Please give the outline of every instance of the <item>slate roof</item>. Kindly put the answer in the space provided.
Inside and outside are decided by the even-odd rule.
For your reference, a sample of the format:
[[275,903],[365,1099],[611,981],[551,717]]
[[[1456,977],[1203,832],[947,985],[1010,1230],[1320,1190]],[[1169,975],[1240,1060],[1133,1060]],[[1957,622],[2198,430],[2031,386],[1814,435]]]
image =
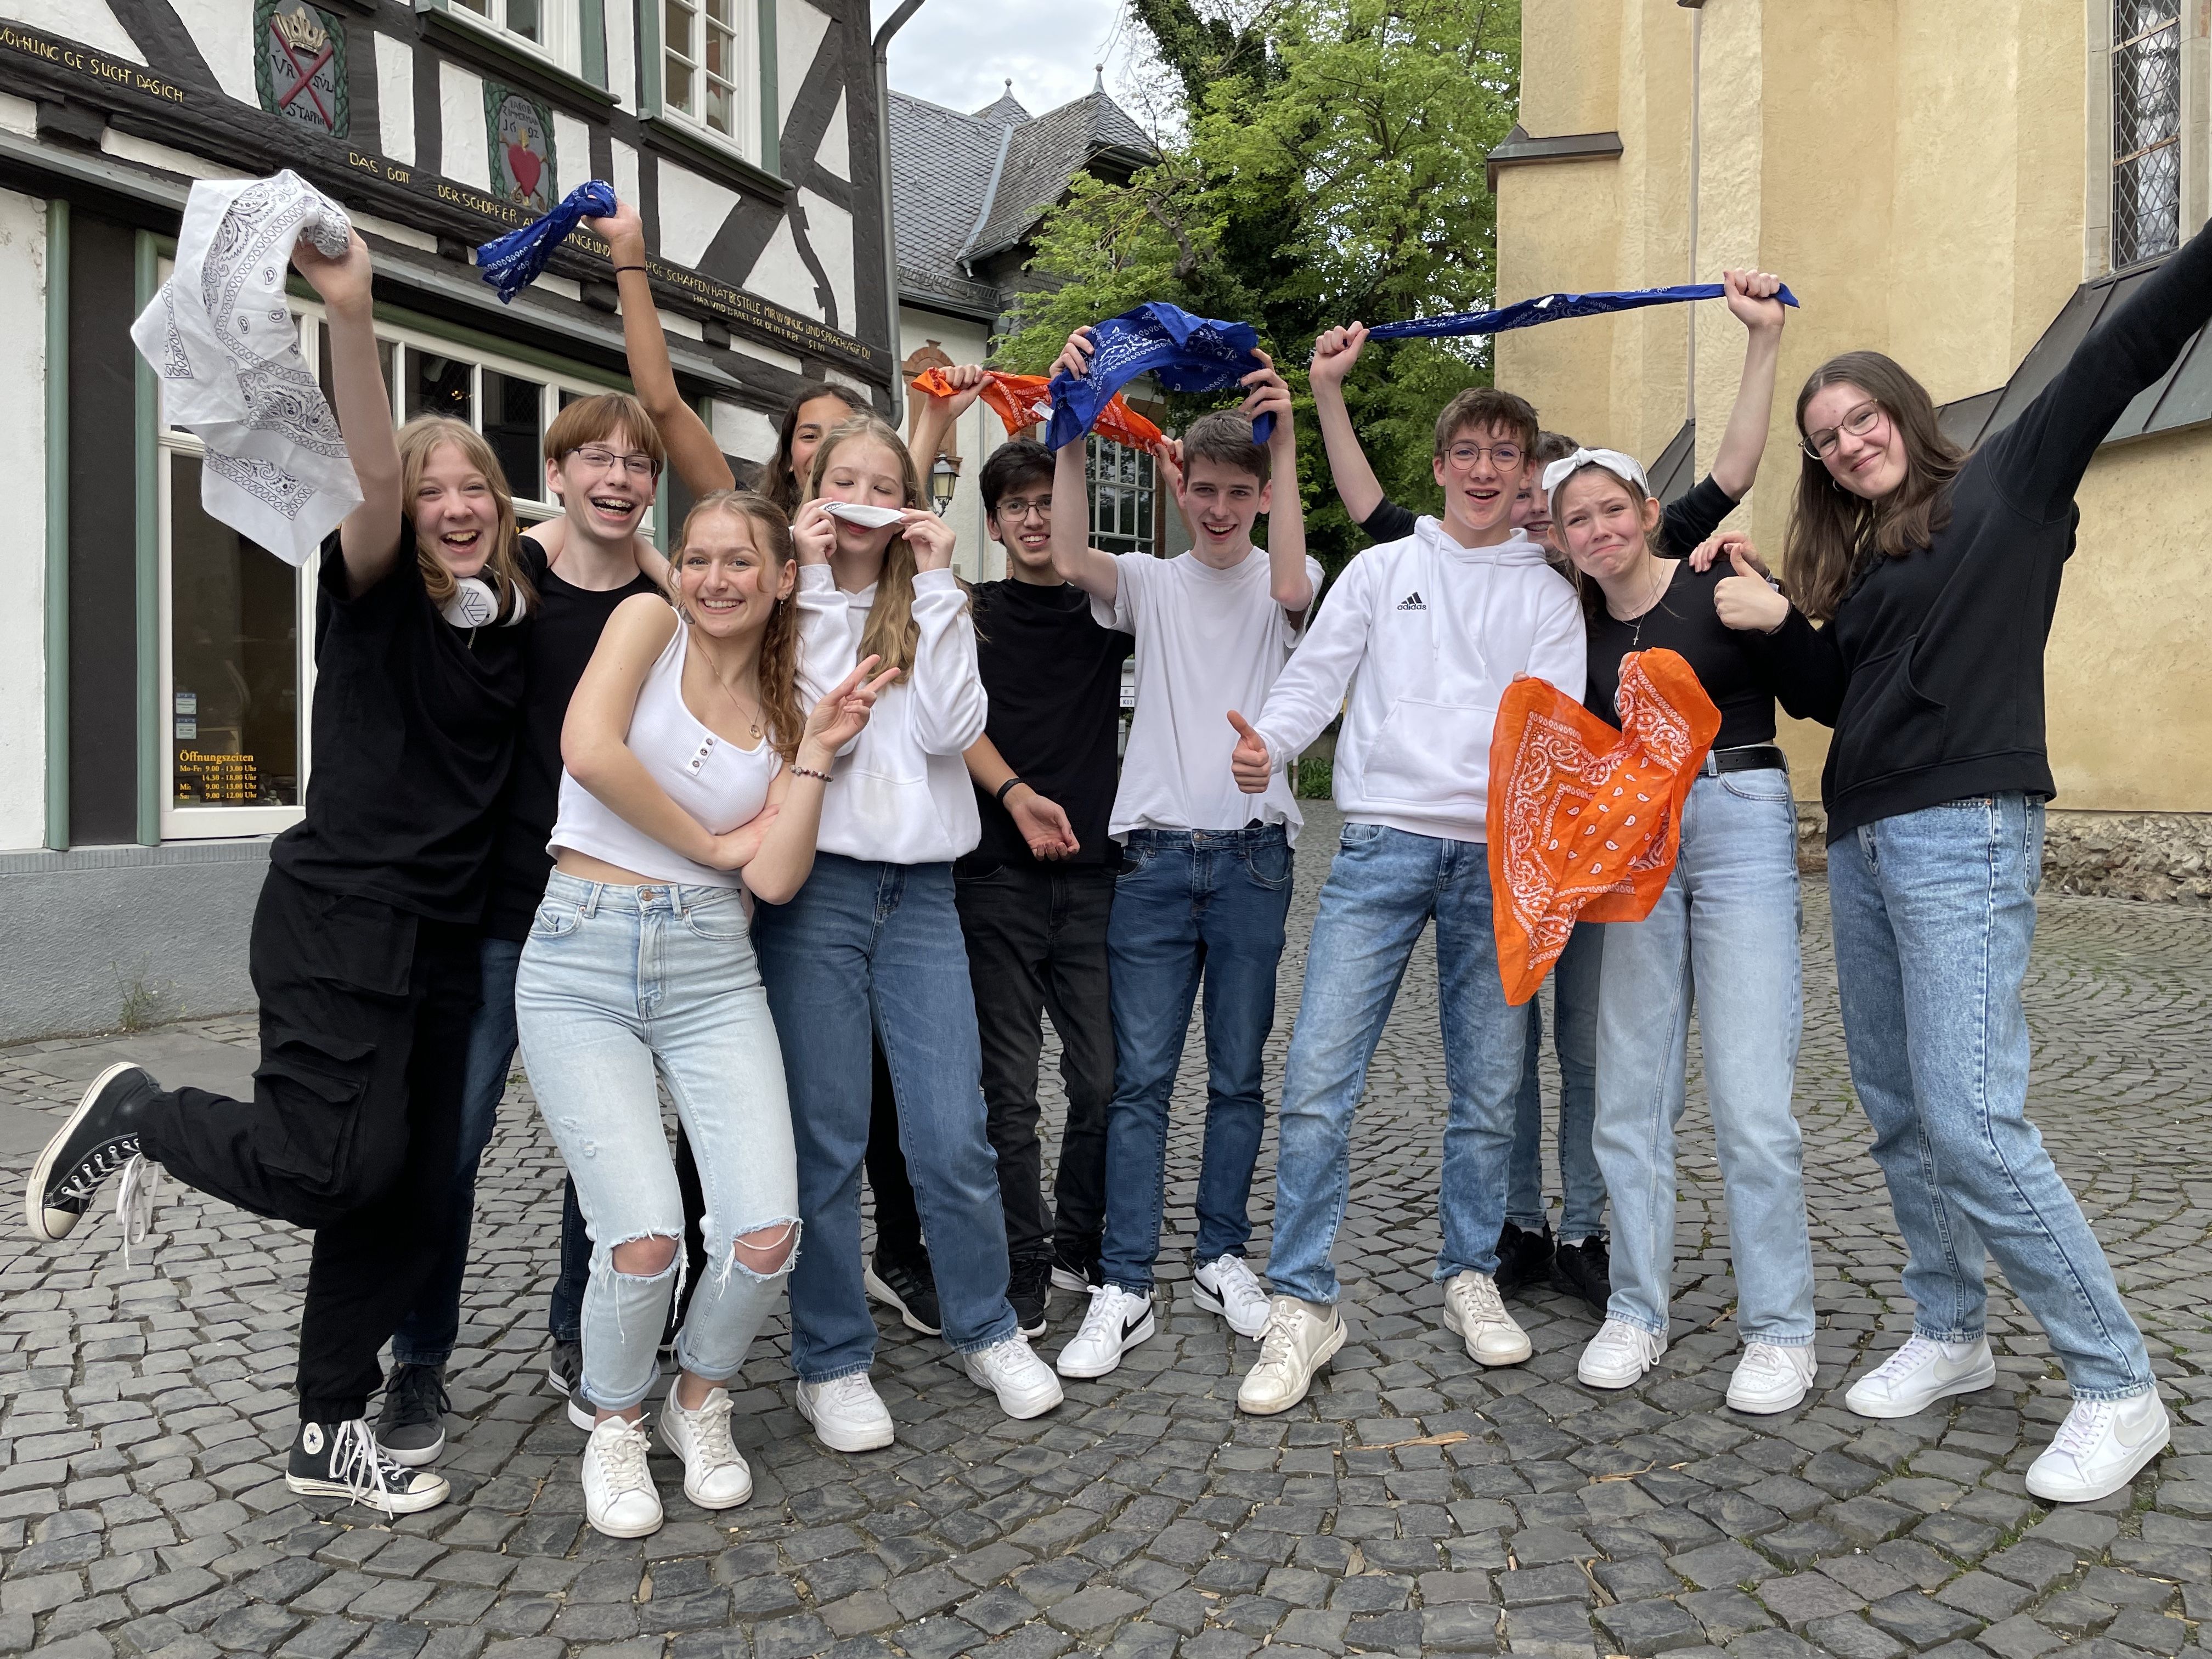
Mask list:
[[1066,192],[1070,179],[1109,155],[1134,167],[1156,155],[1149,138],[1102,88],[1042,116],[1032,117],[1012,94],[1010,83],[1000,100],[968,114],[893,90],[889,110],[895,234],[902,289],[923,300],[950,301],[957,308],[994,313],[1003,308],[996,286],[979,278],[971,264],[1018,245]]

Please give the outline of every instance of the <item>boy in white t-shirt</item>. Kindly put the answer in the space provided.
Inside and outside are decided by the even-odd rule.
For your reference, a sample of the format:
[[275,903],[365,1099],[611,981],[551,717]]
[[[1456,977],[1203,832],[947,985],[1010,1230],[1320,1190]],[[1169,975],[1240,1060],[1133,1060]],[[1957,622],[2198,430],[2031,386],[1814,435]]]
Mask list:
[[[1111,555],[1088,545],[1085,444],[1073,441],[1058,453],[1053,502],[1053,558],[1061,576],[1088,591],[1098,621],[1135,635],[1136,708],[1109,830],[1126,848],[1108,931],[1116,1079],[1108,1116],[1105,1218],[1100,1275],[1082,1326],[1056,1362],[1062,1376],[1089,1378],[1115,1370],[1124,1351],[1153,1334],[1153,1267],[1159,1249],[1170,1096],[1202,976],[1209,1083],[1203,1162],[1197,1193],[1196,1301],[1249,1338],[1266,1322],[1267,1299],[1243,1258],[1250,1235],[1248,1199],[1266,1119],[1261,1076],[1291,888],[1291,842],[1301,822],[1287,779],[1276,776],[1255,796],[1240,791],[1218,734],[1230,709],[1261,702],[1285,665],[1322,578],[1319,563],[1305,555],[1289,389],[1273,368],[1250,377],[1243,409],[1200,417],[1183,438],[1176,499],[1194,536],[1194,550],[1165,561],[1141,553]],[[1081,330],[1061,362],[1079,375],[1090,352]],[[1253,522],[1272,507],[1268,549],[1255,550]],[[1253,443],[1253,417],[1275,416],[1268,445]]]
[[1506,1002],[1498,962],[1486,836],[1489,756],[1498,703],[1514,678],[1531,674],[1578,696],[1585,683],[1586,629],[1575,592],[1511,516],[1539,434],[1534,411],[1521,398],[1486,386],[1454,398],[1437,421],[1434,472],[1446,501],[1443,520],[1420,518],[1409,538],[1366,549],[1342,573],[1308,639],[1250,723],[1236,713],[1232,768],[1242,787],[1265,799],[1285,762],[1344,709],[1332,771],[1346,826],[1319,902],[1286,1073],[1279,1124],[1270,1308],[1259,1358],[1239,1389],[1238,1407],[1257,1415],[1285,1412],[1306,1395],[1313,1373],[1346,1340],[1331,1254],[1348,1193],[1351,1121],[1413,945],[1434,918],[1448,1103],[1439,1194],[1443,1242],[1433,1274],[1445,1287],[1446,1321],[1479,1364],[1520,1364],[1532,1346],[1504,1307],[1494,1281],[1528,1016]]

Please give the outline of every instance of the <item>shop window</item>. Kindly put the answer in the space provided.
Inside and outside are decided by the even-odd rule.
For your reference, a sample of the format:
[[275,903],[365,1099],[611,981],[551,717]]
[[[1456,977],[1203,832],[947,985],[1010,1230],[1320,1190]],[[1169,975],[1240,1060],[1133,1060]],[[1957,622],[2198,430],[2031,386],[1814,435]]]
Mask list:
[[1157,463],[1151,453],[1093,436],[1087,440],[1092,544],[1109,553],[1140,552],[1151,555],[1157,550],[1156,523]]
[[728,141],[750,159],[757,149],[758,118],[752,33],[757,11],[749,0],[662,0],[662,104],[666,112],[681,116]]
[[2114,0],[2112,40],[2112,262],[2119,270],[2164,254],[2179,246],[2182,178],[2180,19],[2174,0]]

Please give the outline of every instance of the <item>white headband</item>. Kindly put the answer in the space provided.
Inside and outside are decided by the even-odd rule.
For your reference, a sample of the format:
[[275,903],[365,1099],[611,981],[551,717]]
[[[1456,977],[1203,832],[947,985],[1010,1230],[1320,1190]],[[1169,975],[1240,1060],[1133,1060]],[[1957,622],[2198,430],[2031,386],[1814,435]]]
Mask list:
[[1577,448],[1572,454],[1547,465],[1541,483],[1547,499],[1554,495],[1559,488],[1577,471],[1589,465],[1602,468],[1623,481],[1635,484],[1648,499],[1652,493],[1644,471],[1633,458],[1610,449]]

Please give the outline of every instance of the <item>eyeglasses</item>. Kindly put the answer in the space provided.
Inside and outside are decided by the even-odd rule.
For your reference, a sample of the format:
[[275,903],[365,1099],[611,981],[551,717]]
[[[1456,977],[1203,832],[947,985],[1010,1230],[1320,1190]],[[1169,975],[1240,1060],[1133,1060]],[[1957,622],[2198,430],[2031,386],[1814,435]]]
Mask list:
[[1847,414],[1838,427],[1822,429],[1807,435],[1801,443],[1805,453],[1815,459],[1825,459],[1834,453],[1842,433],[1863,438],[1875,429],[1886,413],[1877,402],[1869,401],[1858,406]]
[[657,465],[649,456],[641,453],[619,454],[602,447],[583,447],[569,453],[595,471],[606,471],[619,469],[632,477],[644,478],[653,477],[658,471]]
[[1053,499],[1048,495],[1036,500],[1018,499],[1001,500],[996,509],[996,515],[1002,520],[1024,520],[1032,516],[1049,520]]
[[1507,441],[1486,446],[1471,443],[1455,444],[1447,453],[1447,458],[1455,469],[1463,471],[1471,470],[1485,453],[1488,454],[1496,466],[1502,470],[1510,470],[1518,465],[1523,457],[1523,452],[1519,446]]

